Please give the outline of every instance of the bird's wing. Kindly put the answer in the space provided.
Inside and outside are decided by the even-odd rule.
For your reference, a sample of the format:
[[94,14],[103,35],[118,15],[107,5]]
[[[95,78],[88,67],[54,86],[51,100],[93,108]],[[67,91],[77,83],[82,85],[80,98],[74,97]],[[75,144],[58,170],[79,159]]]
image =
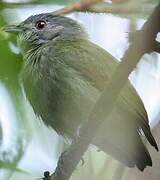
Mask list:
[[[76,70],[80,72],[82,76],[83,76],[95,87],[101,91],[103,90],[106,84],[110,78],[112,74],[118,65],[119,63],[112,55],[108,53],[103,49],[95,44],[89,41],[85,41],[83,46],[83,42],[81,42],[81,44],[79,48],[74,48],[76,49],[71,52],[76,54],[74,56],[78,59],[74,59],[74,62],[69,60],[68,62],[70,66],[73,66]],[[138,94],[129,81],[128,81],[125,86],[123,91],[121,93],[120,97],[122,97],[123,102],[125,106],[129,104],[131,108],[143,119],[148,123],[148,119],[146,111],[142,102]],[[69,56],[68,59],[70,59]],[[72,53],[71,56],[73,55]]]
[[[77,57],[75,58],[77,59],[72,59],[68,56],[68,61],[69,65],[74,67],[84,78],[87,78],[90,83],[95,87],[101,91],[105,88],[104,87],[119,63],[118,62],[113,56],[108,53],[102,48],[91,42],[87,40],[76,44],[72,46],[72,52],[70,52],[69,56]],[[143,103],[136,91],[130,83],[129,80],[120,94],[120,95],[117,101],[118,101],[119,105],[125,108],[128,113],[133,114],[134,114],[135,118],[135,122],[138,129],[142,129],[149,142],[158,150],[158,149],[157,145],[151,133],[149,125],[147,113],[146,111]]]
[[136,91],[129,82],[128,82],[124,88],[124,91],[121,92],[121,96],[120,97],[122,100],[123,104],[126,104],[127,107],[131,109],[128,110],[130,111],[137,115],[137,123],[140,129],[142,129],[147,139],[153,147],[154,146],[158,151],[158,147],[156,142],[153,136],[152,135],[149,125],[148,116],[143,103]]

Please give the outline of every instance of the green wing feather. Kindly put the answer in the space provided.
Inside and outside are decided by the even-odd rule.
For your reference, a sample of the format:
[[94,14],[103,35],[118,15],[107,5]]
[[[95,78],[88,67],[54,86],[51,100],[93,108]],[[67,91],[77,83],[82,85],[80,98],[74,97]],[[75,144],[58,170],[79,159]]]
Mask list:
[[[101,91],[104,87],[106,83],[109,79],[119,63],[115,58],[100,47],[95,44],[91,42],[86,40],[85,42],[84,39],[81,43],[80,41],[79,44],[71,45],[73,49],[72,54],[69,55],[77,58],[78,59],[74,59],[74,62],[70,61],[66,62],[71,66],[75,66],[73,67],[78,70],[81,74],[83,76],[89,80],[92,85]],[[122,106],[126,107],[126,110],[135,116],[135,121],[137,121],[137,127],[138,127],[143,130],[144,133],[150,143],[158,150],[158,147],[150,131],[150,130],[147,113],[146,111],[143,103],[136,91],[130,83],[129,81],[128,81],[121,93],[118,102]],[[80,47],[80,53],[78,51]],[[79,47],[75,47],[78,45]],[[90,54],[89,58],[88,54]]]

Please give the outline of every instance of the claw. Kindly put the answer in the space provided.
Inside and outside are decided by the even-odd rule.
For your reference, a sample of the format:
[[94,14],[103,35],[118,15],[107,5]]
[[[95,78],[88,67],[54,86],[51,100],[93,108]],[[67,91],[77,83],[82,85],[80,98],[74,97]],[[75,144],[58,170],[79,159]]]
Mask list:
[[44,173],[44,177],[43,180],[51,180],[50,172],[49,171],[45,171]]

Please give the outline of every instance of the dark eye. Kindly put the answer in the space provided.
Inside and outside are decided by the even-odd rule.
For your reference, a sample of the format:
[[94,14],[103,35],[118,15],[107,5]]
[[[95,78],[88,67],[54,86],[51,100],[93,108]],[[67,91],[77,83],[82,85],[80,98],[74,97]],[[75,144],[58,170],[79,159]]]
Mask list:
[[46,22],[42,20],[40,22],[39,20],[36,24],[36,28],[40,30],[44,28],[46,26]]

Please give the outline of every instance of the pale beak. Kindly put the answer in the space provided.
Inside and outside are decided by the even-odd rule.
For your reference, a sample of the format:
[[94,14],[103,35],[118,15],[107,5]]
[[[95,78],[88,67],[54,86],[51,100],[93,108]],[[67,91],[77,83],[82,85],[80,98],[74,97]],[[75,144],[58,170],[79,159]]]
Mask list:
[[6,26],[2,29],[6,32],[13,33],[18,33],[22,31],[22,28],[18,25],[7,25],[9,26]]

